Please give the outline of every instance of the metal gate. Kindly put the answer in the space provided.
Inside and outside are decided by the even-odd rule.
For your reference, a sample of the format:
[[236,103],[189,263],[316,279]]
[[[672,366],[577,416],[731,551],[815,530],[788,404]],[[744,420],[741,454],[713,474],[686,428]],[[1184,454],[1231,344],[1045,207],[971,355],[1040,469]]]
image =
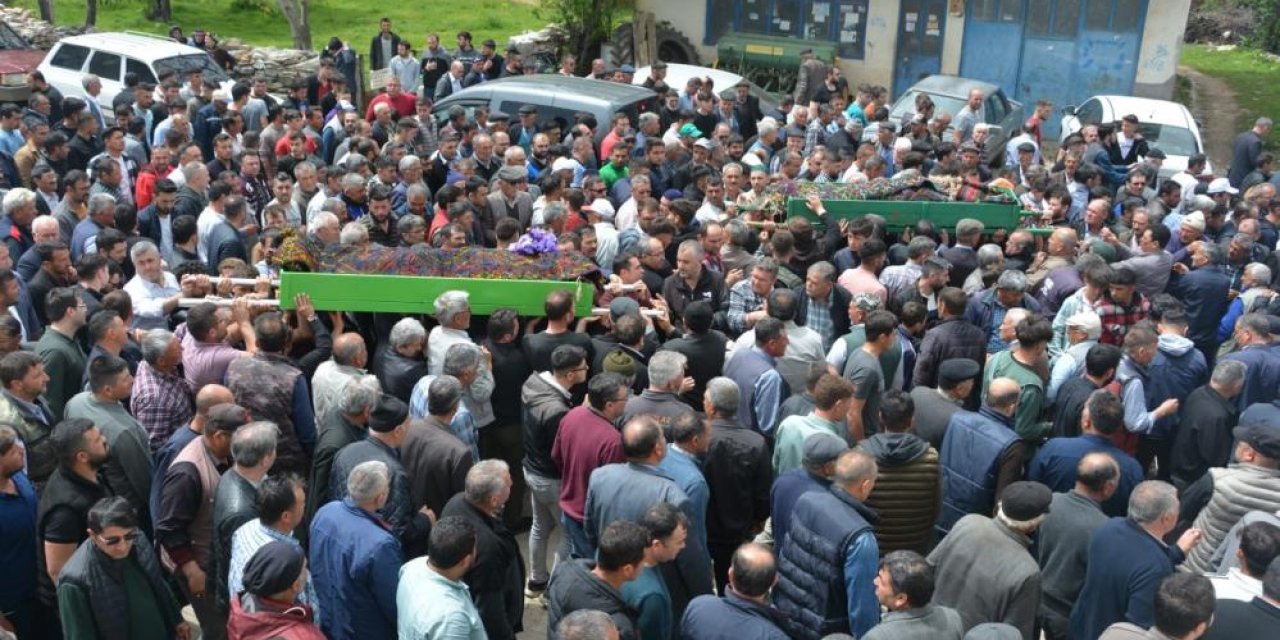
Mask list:
[[943,36],[945,32],[946,10],[946,0],[901,0],[901,9],[899,19],[899,32],[897,38],[894,81],[892,91],[896,98],[921,79],[940,72]]

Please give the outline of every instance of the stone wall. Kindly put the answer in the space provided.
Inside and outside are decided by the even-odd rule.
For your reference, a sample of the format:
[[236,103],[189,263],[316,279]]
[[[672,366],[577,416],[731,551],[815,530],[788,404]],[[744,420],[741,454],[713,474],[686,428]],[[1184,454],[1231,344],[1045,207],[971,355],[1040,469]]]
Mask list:
[[38,14],[33,14],[29,9],[10,7],[0,5],[0,19],[39,49],[48,50],[61,38],[68,35],[80,34],[85,32],[84,27],[57,27],[39,19]]

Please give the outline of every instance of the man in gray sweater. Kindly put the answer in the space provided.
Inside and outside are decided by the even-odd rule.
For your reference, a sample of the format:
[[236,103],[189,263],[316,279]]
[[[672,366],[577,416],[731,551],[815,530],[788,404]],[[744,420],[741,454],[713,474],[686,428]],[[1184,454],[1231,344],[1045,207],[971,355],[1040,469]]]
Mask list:
[[1039,609],[1040,626],[1048,640],[1065,640],[1068,636],[1070,612],[1084,581],[1088,558],[1088,545],[1093,532],[1108,520],[1100,505],[1115,492],[1119,483],[1119,465],[1108,453],[1096,452],[1084,456],[1077,465],[1077,479],[1072,491],[1053,495],[1049,513],[1039,528],[1038,562],[1041,568],[1043,594]]

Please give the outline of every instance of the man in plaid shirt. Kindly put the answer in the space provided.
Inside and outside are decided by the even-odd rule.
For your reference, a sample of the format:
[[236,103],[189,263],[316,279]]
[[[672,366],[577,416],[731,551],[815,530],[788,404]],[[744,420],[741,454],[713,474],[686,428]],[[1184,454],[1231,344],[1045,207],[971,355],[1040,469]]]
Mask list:
[[1150,310],[1150,302],[1136,290],[1136,273],[1130,269],[1122,267],[1114,271],[1107,294],[1094,309],[1101,318],[1102,328],[1101,343],[1121,346],[1128,329],[1146,318]]
[[732,287],[730,291],[727,319],[730,331],[736,336],[753,327],[756,321],[767,315],[763,308],[766,297],[773,291],[779,268],[777,263],[772,258],[760,258],[756,262],[748,279],[739,282]]
[[144,333],[141,343],[143,361],[139,364],[132,392],[130,407],[135,418],[148,434],[150,448],[153,453],[165,444],[175,430],[189,423],[195,414],[195,386],[183,376],[179,370],[182,359],[181,343],[170,331],[162,329],[154,329]]

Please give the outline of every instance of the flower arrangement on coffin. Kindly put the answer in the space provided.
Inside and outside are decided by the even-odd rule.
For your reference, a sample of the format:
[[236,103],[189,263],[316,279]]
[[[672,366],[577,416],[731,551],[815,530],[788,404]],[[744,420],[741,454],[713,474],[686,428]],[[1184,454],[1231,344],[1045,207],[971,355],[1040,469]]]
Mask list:
[[533,257],[545,254],[553,254],[558,253],[558,243],[555,235],[548,231],[536,227],[522,235],[509,247],[510,251],[526,257]]

